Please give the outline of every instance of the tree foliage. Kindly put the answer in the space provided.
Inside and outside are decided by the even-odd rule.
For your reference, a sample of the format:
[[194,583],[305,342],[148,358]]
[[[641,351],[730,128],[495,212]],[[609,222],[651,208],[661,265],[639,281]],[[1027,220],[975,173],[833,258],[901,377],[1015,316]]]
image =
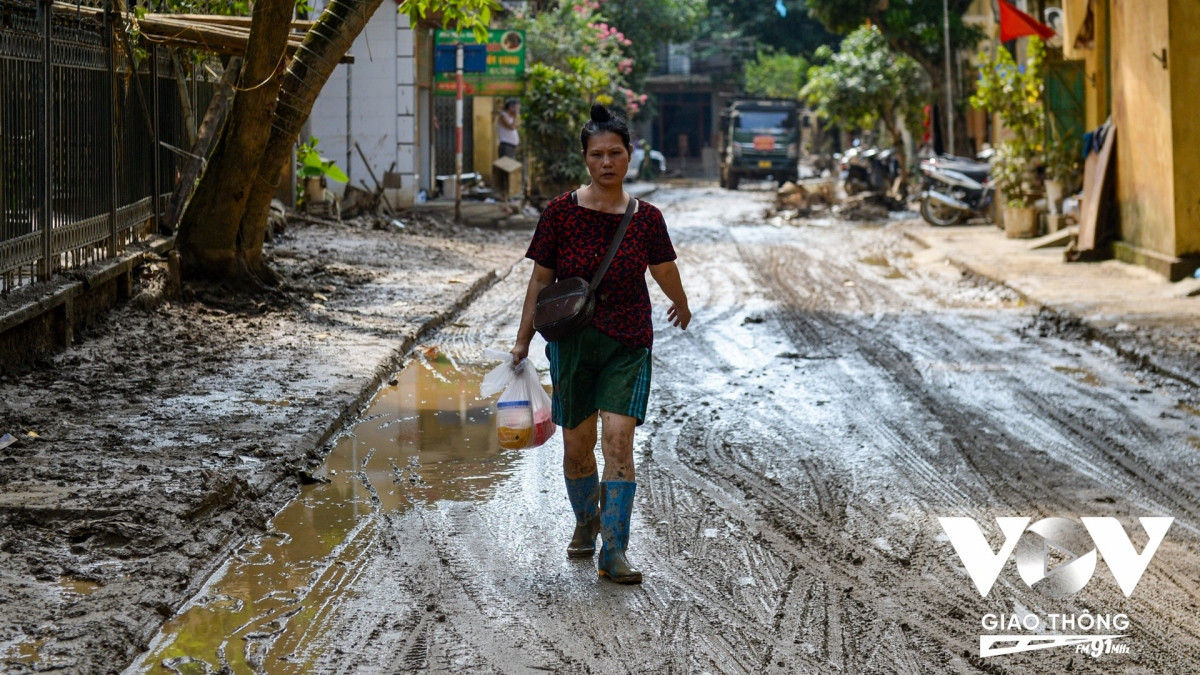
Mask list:
[[808,82],[800,92],[822,119],[830,120],[844,128],[870,129],[882,123],[891,136],[902,171],[901,189],[907,176],[907,163],[902,140],[901,119],[914,120],[925,95],[925,74],[914,59],[890,49],[881,31],[873,26],[862,26],[849,34],[842,42],[840,51],[835,54],[826,48],[819,49],[816,58],[823,62],[809,69]]
[[656,64],[655,49],[660,44],[670,42],[679,43],[688,42],[694,37],[707,8],[706,0],[658,0],[651,2],[644,0],[606,0],[602,6],[598,0],[592,0],[592,9],[597,11],[601,9],[612,25],[618,28],[631,42],[625,50],[634,65],[627,80],[637,89]]
[[[731,24],[738,27],[741,34],[754,39],[758,44],[791,54],[810,56],[822,45],[832,45],[837,43],[837,37],[829,32],[819,20],[810,15],[809,8],[812,0],[783,0],[778,3],[767,0],[709,0],[708,4],[711,10],[726,17]],[[777,6],[782,6],[785,13],[781,15]]]
[[[947,74],[945,70],[945,18],[949,19],[949,34],[952,54],[973,48],[983,38],[983,32],[977,27],[964,24],[963,16],[975,0],[945,0],[948,12],[943,13],[943,0],[805,0],[812,16],[820,20],[829,30],[843,35],[869,22],[880,29],[893,50],[908,55],[920,63],[928,75],[932,86],[931,100],[939,103],[946,100]],[[957,139],[966,139],[965,115],[954,115]],[[962,104],[956,99],[953,104],[956,109]]]
[[804,57],[768,48],[760,48],[755,60],[746,64],[745,71],[745,91],[751,95],[778,98],[796,99],[800,97],[800,92],[805,83],[810,64]]
[[487,34],[493,11],[497,6],[496,0],[401,0],[398,11],[409,16],[415,24],[418,20],[430,18],[435,13],[440,17],[443,28],[451,28],[462,31],[473,31],[479,44],[486,44]]
[[[945,37],[944,30],[943,0],[912,0],[885,2],[878,0],[805,0],[810,13],[828,29],[838,34],[846,34],[869,22],[879,28],[892,48],[917,60],[933,74],[943,70]],[[951,47],[953,51],[973,48],[983,36],[978,28],[964,24],[962,18],[974,0],[947,0]]]
[[808,82],[801,91],[801,95],[812,105],[819,116],[846,128],[871,129],[879,122],[889,125],[898,113],[912,112],[919,106],[925,91],[923,73],[919,65],[906,55],[894,53],[888,46],[880,30],[872,26],[864,26],[847,35],[838,53],[820,49],[817,56],[826,60],[808,70]]
[[633,42],[599,12],[600,3],[590,0],[568,0],[528,18],[519,17],[513,25],[526,31],[527,57],[530,63],[523,108],[525,145],[533,163],[535,173],[542,182],[555,186],[586,180],[587,174],[578,145],[578,132],[587,120],[593,101],[609,105],[633,119],[641,110],[647,96],[634,92],[627,82],[633,71],[633,59],[627,54]]

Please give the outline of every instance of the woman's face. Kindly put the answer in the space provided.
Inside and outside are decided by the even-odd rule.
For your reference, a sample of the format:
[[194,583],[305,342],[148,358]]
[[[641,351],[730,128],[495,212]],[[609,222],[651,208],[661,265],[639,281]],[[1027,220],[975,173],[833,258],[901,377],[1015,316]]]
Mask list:
[[593,183],[604,187],[621,186],[628,169],[630,158],[630,151],[618,134],[606,131],[595,134],[588,139],[585,161]]

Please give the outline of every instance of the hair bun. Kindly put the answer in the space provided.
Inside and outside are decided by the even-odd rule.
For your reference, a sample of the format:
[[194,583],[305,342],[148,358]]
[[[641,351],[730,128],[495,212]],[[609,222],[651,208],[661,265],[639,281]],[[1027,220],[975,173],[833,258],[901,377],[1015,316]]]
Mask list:
[[596,103],[591,107],[591,120],[597,123],[603,123],[612,119],[612,116],[609,110],[602,104]]

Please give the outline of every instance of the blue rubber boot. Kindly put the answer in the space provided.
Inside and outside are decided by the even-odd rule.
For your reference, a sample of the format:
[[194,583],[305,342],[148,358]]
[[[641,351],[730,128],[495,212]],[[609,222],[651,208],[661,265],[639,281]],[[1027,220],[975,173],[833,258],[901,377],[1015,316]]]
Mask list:
[[628,542],[631,514],[636,487],[636,483],[631,481],[606,481],[601,484],[601,521],[602,547],[597,564],[600,577],[608,578],[617,583],[634,584],[642,582],[642,573],[631,568],[625,554]]
[[576,519],[576,526],[567,550],[568,558],[590,558],[595,552],[595,539],[600,529],[600,513],[599,506],[600,486],[597,472],[577,479],[566,478],[567,493]]

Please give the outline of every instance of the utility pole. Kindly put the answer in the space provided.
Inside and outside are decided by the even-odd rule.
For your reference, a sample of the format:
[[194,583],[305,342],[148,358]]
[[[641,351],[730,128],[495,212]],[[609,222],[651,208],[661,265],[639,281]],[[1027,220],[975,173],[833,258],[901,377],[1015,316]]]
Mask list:
[[948,0],[943,0],[943,22],[945,46],[946,94],[947,107],[945,116],[947,127],[948,146],[947,150],[948,154],[954,154],[955,150],[954,123],[953,98],[953,82],[951,62],[951,52],[950,25],[948,9]]
[[464,81],[463,77],[464,69],[464,47],[461,41],[456,44],[456,119],[455,142],[455,223],[461,223],[462,181],[463,151],[463,113]]

